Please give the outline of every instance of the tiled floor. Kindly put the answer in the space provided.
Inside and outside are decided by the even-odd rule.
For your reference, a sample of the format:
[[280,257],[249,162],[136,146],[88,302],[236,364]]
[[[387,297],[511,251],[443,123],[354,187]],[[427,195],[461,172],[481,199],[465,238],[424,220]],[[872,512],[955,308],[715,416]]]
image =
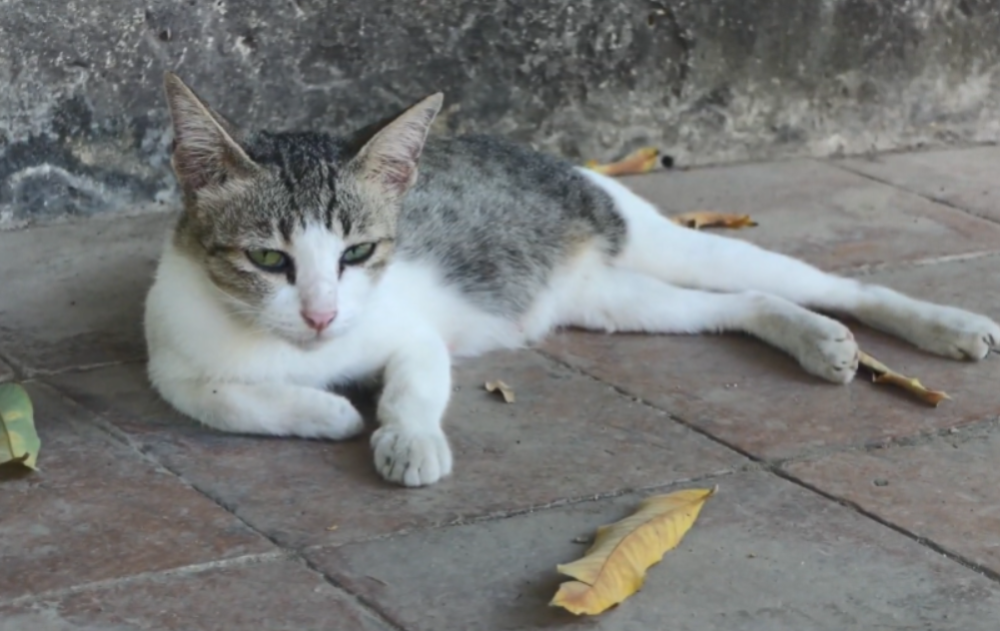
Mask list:
[[[178,416],[151,392],[143,372],[142,298],[171,217],[157,216],[47,227],[0,235],[0,381],[16,378],[29,384],[43,445],[39,472],[24,477],[0,472],[0,631],[196,629],[444,631],[588,628],[616,630],[994,630],[1000,615],[1000,478],[1000,362],[965,364],[932,357],[862,327],[854,327],[863,347],[890,365],[948,391],[955,399],[933,410],[860,378],[848,387],[828,385],[803,374],[791,360],[753,340],[736,336],[656,337],[559,332],[539,348],[460,362],[447,423],[456,459],[454,475],[430,489],[408,490],[387,485],[374,473],[365,439],[340,443],[252,438],[214,433]],[[835,162],[799,161],[697,170],[625,179],[669,212],[706,209],[751,213],[761,226],[733,235],[923,297],[1000,316],[1000,199],[994,205],[1000,148],[978,148]],[[554,565],[579,557],[595,527],[626,515],[648,493],[716,484],[720,487],[681,546],[651,571],[641,593],[598,618],[580,619],[546,605],[561,580]],[[517,402],[509,406],[482,390],[483,382],[500,378],[516,388]]]

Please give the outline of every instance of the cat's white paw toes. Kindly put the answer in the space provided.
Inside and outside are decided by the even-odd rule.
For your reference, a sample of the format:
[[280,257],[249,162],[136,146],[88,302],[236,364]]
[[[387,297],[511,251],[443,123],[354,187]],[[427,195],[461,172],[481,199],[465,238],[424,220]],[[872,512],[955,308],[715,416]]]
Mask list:
[[1000,326],[988,317],[949,307],[939,307],[915,324],[911,339],[919,347],[930,352],[960,360],[980,360],[986,357],[991,350],[1000,346]]
[[371,437],[376,469],[386,480],[412,487],[432,484],[451,473],[452,455],[445,434],[440,430],[417,432],[390,425],[378,429]]
[[859,358],[859,349],[853,335],[847,327],[837,321],[817,315],[815,319],[811,318],[802,331],[797,357],[802,367],[810,373],[829,381],[840,384],[846,384],[852,381],[857,371]]
[[353,437],[363,432],[365,428],[363,417],[347,399],[332,395],[323,398],[323,405],[311,413],[299,419],[294,419],[290,433],[307,438],[321,438],[337,440],[342,440]]

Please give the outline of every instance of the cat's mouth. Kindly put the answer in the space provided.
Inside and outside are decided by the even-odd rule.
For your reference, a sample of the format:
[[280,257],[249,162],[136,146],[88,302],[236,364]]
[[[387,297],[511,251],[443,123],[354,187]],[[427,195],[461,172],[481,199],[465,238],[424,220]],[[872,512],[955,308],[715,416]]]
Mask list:
[[335,323],[334,325],[319,332],[311,330],[306,331],[302,330],[293,330],[275,331],[275,333],[300,350],[311,351],[319,348],[345,334],[352,327],[347,319],[343,321]]
[[318,334],[310,337],[298,337],[289,339],[290,342],[299,349],[305,351],[310,351],[318,349],[326,343],[330,341],[331,337]]

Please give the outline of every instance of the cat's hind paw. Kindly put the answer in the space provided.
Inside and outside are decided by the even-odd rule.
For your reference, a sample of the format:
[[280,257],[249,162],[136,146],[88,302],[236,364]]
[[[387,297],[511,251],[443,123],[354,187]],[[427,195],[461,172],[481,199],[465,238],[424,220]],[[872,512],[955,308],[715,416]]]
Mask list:
[[1000,326],[988,317],[951,307],[942,307],[934,305],[927,309],[927,313],[909,323],[907,329],[908,337],[918,346],[932,353],[961,360],[982,360],[994,349],[1000,348]]
[[430,485],[451,473],[452,464],[452,454],[445,435],[441,430],[419,432],[408,430],[398,426],[389,425],[382,427],[372,434],[371,442],[374,452],[375,467],[381,476],[387,480],[410,487]]
[[356,436],[364,431],[365,427],[363,418],[353,405],[345,398],[329,394],[323,392],[324,396],[320,400],[322,404],[302,415],[291,418],[283,433],[300,437],[339,440],[344,440]]

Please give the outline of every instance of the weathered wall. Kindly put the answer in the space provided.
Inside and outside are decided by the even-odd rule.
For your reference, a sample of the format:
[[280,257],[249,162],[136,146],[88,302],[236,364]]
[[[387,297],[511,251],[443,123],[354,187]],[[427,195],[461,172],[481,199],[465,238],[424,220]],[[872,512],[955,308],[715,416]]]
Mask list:
[[172,205],[176,196],[168,168],[166,115],[160,89],[163,69],[173,68],[222,111],[241,123],[279,128],[305,127],[342,130],[366,124],[432,91],[444,90],[448,101],[440,126],[454,132],[474,130],[502,134],[572,158],[608,157],[651,142],[688,164],[807,154],[857,153],[927,143],[993,141],[1000,135],[1000,89],[997,84],[1000,43],[1000,3],[995,0],[411,0],[149,0],[0,0],[0,227],[68,215],[147,210]]

